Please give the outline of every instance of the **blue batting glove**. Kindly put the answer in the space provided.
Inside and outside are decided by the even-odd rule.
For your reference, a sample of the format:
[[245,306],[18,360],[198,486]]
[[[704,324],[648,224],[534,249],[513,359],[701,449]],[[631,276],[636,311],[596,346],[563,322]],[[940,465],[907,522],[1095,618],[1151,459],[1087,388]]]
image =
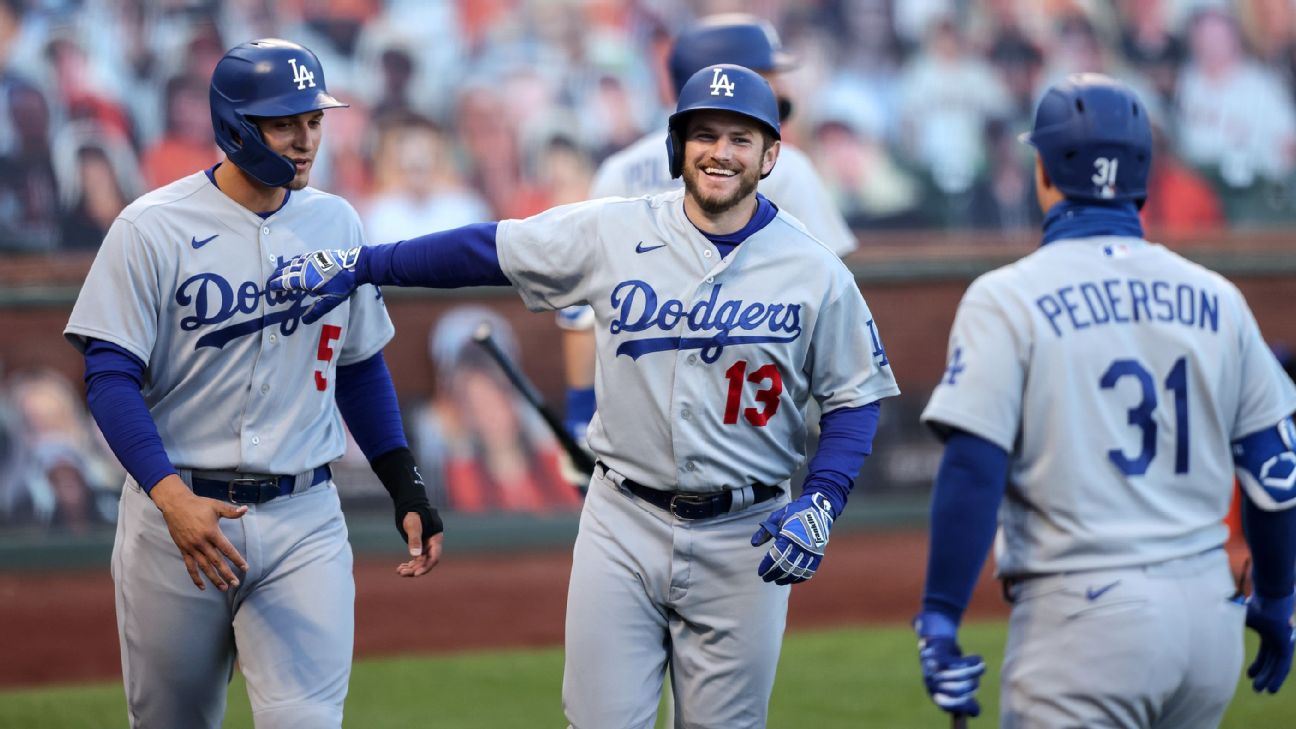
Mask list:
[[361,248],[355,247],[348,250],[322,250],[300,255],[280,264],[271,277],[269,288],[273,290],[304,292],[319,297],[302,318],[304,324],[312,324],[345,301],[358,286],[355,270]]
[[773,539],[773,543],[759,565],[758,574],[764,581],[784,585],[799,583],[811,579],[822,561],[834,516],[832,503],[821,493],[802,494],[803,496],[772,513],[760,526],[751,539],[752,546],[759,546]]
[[1293,631],[1292,618],[1296,594],[1276,599],[1253,594],[1247,602],[1246,626],[1259,634],[1260,643],[1256,659],[1248,668],[1247,676],[1252,679],[1255,692],[1276,693],[1289,673],[1293,662],[1293,648],[1296,641],[1296,631]]
[[982,676],[987,668],[985,662],[980,655],[964,656],[957,642],[957,627],[953,620],[942,614],[925,610],[914,619],[914,628],[919,638],[919,657],[925,687],[933,702],[941,709],[955,715],[961,714],[973,717],[979,716],[980,707],[975,697]]

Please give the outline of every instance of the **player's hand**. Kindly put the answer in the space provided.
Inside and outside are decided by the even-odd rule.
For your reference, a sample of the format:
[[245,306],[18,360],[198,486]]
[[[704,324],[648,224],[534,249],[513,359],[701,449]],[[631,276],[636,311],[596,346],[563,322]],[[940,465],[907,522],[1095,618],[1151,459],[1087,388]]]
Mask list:
[[1246,625],[1259,635],[1260,643],[1256,659],[1247,670],[1247,676],[1253,680],[1252,685],[1256,692],[1277,693],[1291,669],[1296,631],[1293,631],[1292,618],[1296,595],[1275,599],[1253,594],[1247,603]]
[[297,256],[282,263],[271,276],[269,288],[273,290],[304,292],[315,295],[318,299],[302,317],[303,324],[312,324],[345,301],[358,286],[355,269],[361,250],[360,246],[346,250],[321,250]]
[[163,515],[172,539],[179,549],[191,579],[200,590],[205,590],[202,574],[221,592],[239,585],[239,580],[230,567],[230,561],[240,571],[246,573],[249,565],[220,529],[219,522],[220,518],[238,519],[247,512],[247,508],[195,495],[177,475],[172,474],[156,484],[149,493]]
[[933,612],[922,612],[914,619],[914,628],[919,638],[919,657],[925,687],[933,702],[946,712],[974,717],[979,715],[980,707],[975,697],[982,676],[987,666],[980,655],[964,656],[957,642],[957,628],[953,621],[941,614]]
[[820,493],[805,494],[774,512],[762,523],[751,539],[752,546],[759,546],[773,539],[774,541],[758,567],[758,573],[764,581],[784,585],[799,583],[813,578],[822,560],[834,517],[833,508],[827,497]]
[[[442,552],[444,534],[440,525],[440,518],[436,515],[434,524],[425,524],[424,520],[428,516],[412,511],[404,514],[401,524],[401,530],[407,537],[409,552],[411,559],[398,565],[397,573],[404,577],[418,577],[428,573],[439,562]],[[427,535],[428,530],[435,529],[435,533]],[[435,515],[435,510],[430,511]]]

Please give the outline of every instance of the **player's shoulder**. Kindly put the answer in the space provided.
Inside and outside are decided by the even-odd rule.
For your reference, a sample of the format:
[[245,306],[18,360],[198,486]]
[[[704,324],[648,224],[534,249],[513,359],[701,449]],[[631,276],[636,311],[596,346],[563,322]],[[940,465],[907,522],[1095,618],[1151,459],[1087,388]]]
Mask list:
[[170,208],[191,203],[201,204],[196,199],[211,182],[204,171],[199,171],[139,196],[122,210],[118,217],[134,224],[138,224],[151,216],[163,214]]
[[778,243],[791,256],[808,260],[822,260],[833,269],[849,270],[832,248],[811,233],[801,220],[781,209],[768,226],[770,232],[778,236]]

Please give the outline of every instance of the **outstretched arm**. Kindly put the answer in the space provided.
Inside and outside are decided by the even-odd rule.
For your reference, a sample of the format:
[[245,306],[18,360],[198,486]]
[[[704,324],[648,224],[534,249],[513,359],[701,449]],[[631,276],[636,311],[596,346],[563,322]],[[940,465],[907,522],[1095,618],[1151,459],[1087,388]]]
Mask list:
[[502,286],[510,283],[501,269],[496,248],[496,222],[464,226],[395,243],[340,250],[321,250],[297,256],[281,264],[271,277],[269,289],[305,292],[320,297],[302,319],[305,324],[312,324],[348,298],[355,289],[364,284],[450,288],[470,286]]

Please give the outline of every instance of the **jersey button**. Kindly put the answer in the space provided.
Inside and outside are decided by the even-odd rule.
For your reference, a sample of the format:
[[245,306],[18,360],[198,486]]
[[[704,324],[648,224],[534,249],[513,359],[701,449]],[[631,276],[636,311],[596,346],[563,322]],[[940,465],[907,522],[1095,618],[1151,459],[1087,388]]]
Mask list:
[[277,341],[277,336],[274,334],[270,334],[268,338],[271,343],[273,343]]
[[694,462],[690,461],[685,464],[685,469],[691,472],[696,470],[696,466]]
[[705,251],[703,253],[704,257],[708,258],[712,257],[712,252],[709,250],[703,250]]
[[255,446],[255,445],[259,445],[260,441],[259,437],[254,435],[251,439],[251,443]]
[[690,354],[687,358],[687,362],[690,364],[696,364],[698,359],[695,354]]
[[684,409],[681,413],[681,417],[686,420],[691,417],[691,413],[688,409]]
[[708,283],[714,283],[714,277],[710,276],[709,276],[704,280]]
[[261,231],[263,235],[269,235],[270,233],[270,229],[267,225],[267,227],[263,227]]
[[267,384],[263,384],[260,389],[260,393],[264,394],[268,393],[271,387]]

